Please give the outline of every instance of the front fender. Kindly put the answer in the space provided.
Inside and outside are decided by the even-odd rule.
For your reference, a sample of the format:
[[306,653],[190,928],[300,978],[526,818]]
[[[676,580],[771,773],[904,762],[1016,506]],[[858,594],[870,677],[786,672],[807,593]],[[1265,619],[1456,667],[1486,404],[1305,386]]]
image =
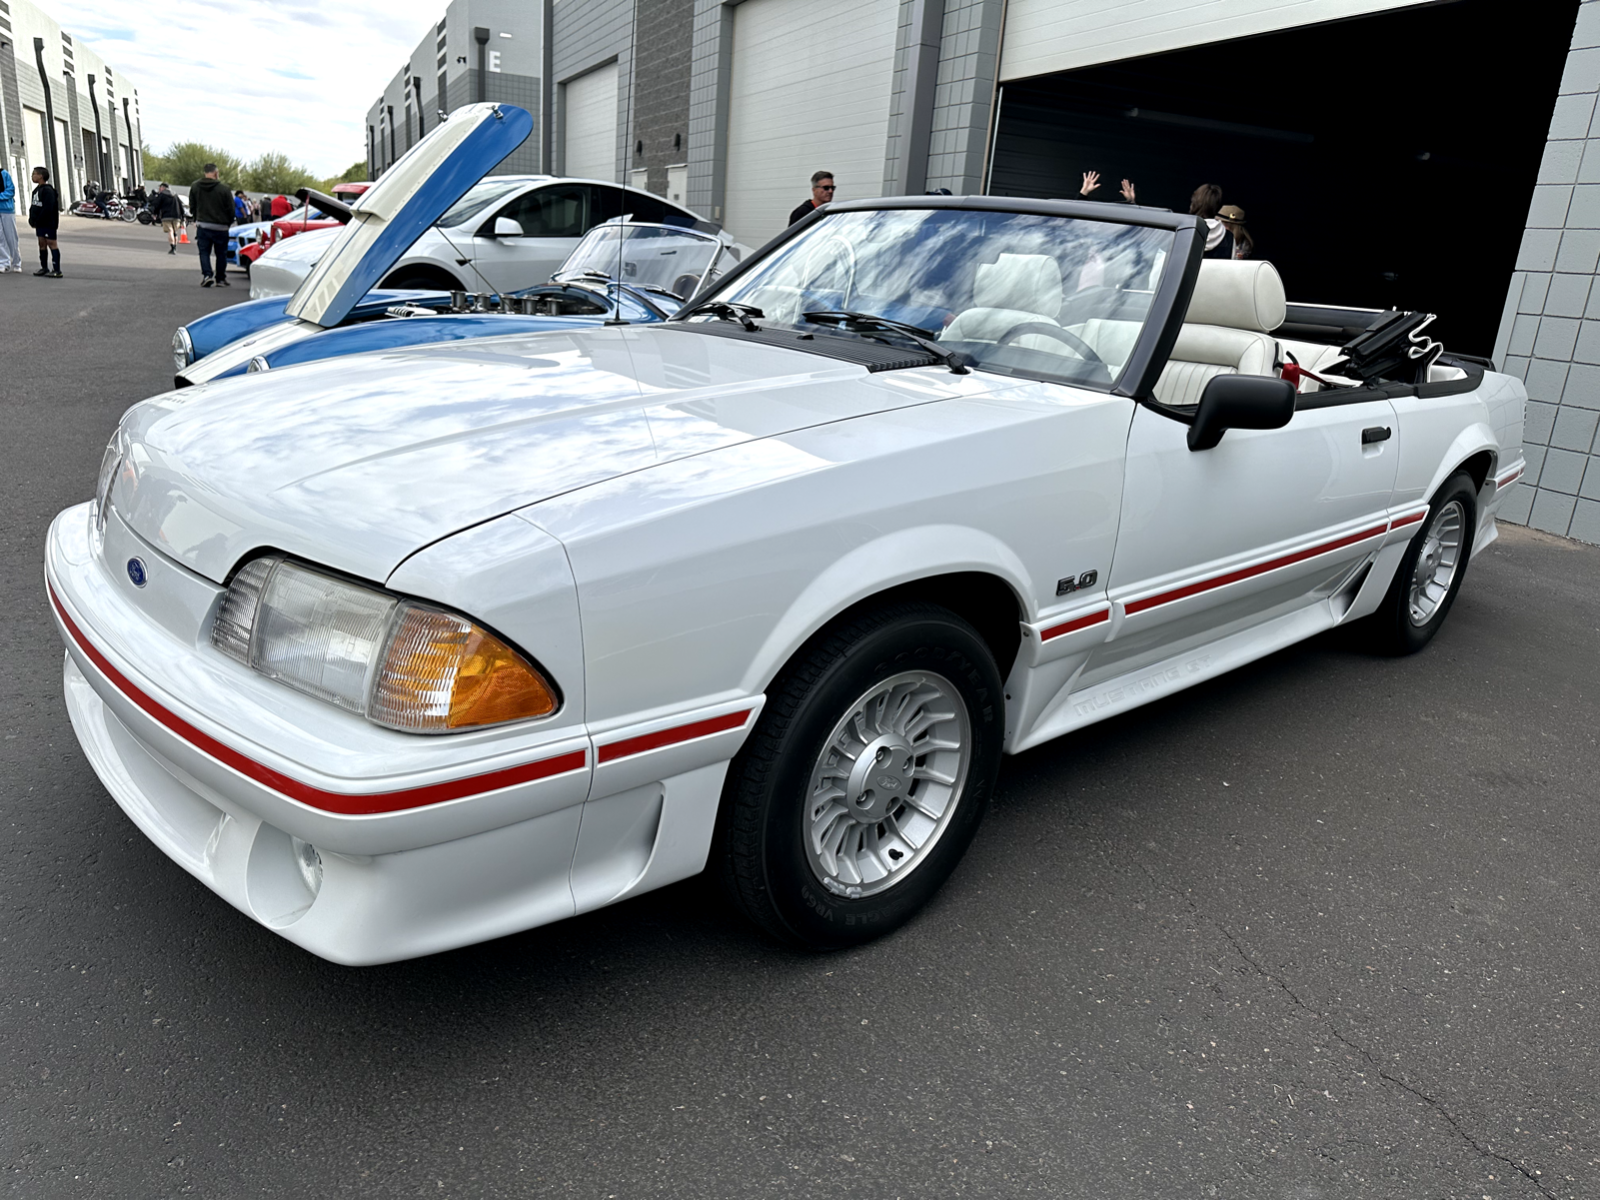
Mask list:
[[936,576],[970,572],[989,574],[1005,582],[1020,601],[1026,621],[1035,616],[1031,599],[1037,592],[1025,566],[1011,548],[992,535],[967,526],[931,525],[900,530],[855,547],[818,574],[781,615],[752,661],[740,687],[748,694],[763,692],[780,669],[806,641],[847,608],[895,587]]
[[225,346],[268,327],[289,320],[284,310],[290,297],[286,295],[242,302],[200,317],[184,326],[193,344],[196,362]]

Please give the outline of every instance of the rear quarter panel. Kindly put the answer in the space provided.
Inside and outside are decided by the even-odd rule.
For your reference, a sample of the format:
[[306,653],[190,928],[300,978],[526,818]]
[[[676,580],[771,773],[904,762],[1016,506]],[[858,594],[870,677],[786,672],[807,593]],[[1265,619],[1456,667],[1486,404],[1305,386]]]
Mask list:
[[1392,399],[1398,425],[1399,454],[1393,504],[1399,506],[1427,501],[1447,478],[1468,459],[1487,450],[1491,456],[1490,475],[1504,458],[1502,439],[1513,432],[1520,445],[1520,416],[1513,430],[1508,428],[1507,409],[1515,406],[1513,390],[1517,381],[1492,373],[1485,373],[1483,383],[1474,391],[1456,395],[1428,397],[1404,396]]

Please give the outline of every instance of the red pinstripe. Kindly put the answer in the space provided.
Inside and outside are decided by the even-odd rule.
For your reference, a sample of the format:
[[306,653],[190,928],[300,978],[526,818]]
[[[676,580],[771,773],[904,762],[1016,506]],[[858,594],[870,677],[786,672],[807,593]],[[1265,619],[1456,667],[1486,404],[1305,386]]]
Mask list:
[[1041,641],[1047,641],[1059,636],[1109,621],[1111,612],[1107,609],[1092,613],[1043,630],[1040,634]]
[[1254,577],[1322,555],[1384,534],[1392,528],[1389,523],[1377,526],[1268,561],[1190,584],[1148,597],[1126,603],[1124,607],[1126,614],[1131,615]]
[[492,772],[420,787],[387,792],[351,794],[327,791],[292,778],[254,760],[202,732],[154,700],[133,684],[93,645],[71,619],[51,585],[49,596],[64,626],[74,642],[115,687],[154,720],[202,752],[248,778],[286,796],[319,810],[347,815],[367,815],[417,808],[480,794],[581,769],[587,762],[586,751],[579,750]]
[[676,744],[744,726],[753,708],[604,744],[597,747],[597,760],[602,764],[665,746]]

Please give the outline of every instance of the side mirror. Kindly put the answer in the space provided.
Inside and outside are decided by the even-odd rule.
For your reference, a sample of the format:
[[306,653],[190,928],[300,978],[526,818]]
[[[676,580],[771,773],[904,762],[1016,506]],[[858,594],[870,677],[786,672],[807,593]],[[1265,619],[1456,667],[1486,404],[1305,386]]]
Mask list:
[[513,219],[505,217],[497,217],[494,223],[492,236],[496,238],[519,238],[525,236],[522,226]]
[[1212,378],[1205,387],[1187,438],[1190,451],[1208,450],[1218,445],[1225,430],[1230,428],[1253,429],[1277,429],[1288,424],[1295,411],[1296,389],[1290,382],[1277,378],[1248,375],[1219,375]]

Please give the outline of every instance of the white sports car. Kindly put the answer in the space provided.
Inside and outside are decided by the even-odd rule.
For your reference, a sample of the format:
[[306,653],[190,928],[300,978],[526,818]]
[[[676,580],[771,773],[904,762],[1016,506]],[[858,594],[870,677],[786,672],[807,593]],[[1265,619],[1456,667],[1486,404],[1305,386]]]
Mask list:
[[[1204,261],[1195,217],[1079,202],[928,196],[827,205],[734,271],[690,311],[666,323],[452,342],[312,363],[168,393],[130,409],[108,447],[94,500],[61,513],[48,535],[47,587],[66,645],[65,691],[77,738],[116,802],[167,854],[252,918],[315,954],[353,965],[400,959],[507,934],[631,897],[714,866],[741,910],[777,937],[815,949],[859,943],[905,922],[949,876],[977,832],[1004,752],[1018,752],[1351,621],[1396,652],[1420,649],[1439,629],[1522,464],[1523,385],[1478,361],[1443,354],[1414,314],[1387,314],[1343,349],[1277,338],[1285,292],[1269,263]],[[323,259],[290,308],[307,316],[344,285],[339,253]],[[388,215],[385,178],[361,205]]]
[[[749,250],[694,214],[651,194],[600,181],[533,176],[496,176],[483,179],[462,195],[408,247],[396,252],[395,261],[378,285],[384,288],[510,292],[548,281],[591,229],[624,214],[639,222],[674,225],[714,234],[738,257]],[[338,229],[318,229],[271,246],[251,267],[251,299],[291,294],[342,232]]]

